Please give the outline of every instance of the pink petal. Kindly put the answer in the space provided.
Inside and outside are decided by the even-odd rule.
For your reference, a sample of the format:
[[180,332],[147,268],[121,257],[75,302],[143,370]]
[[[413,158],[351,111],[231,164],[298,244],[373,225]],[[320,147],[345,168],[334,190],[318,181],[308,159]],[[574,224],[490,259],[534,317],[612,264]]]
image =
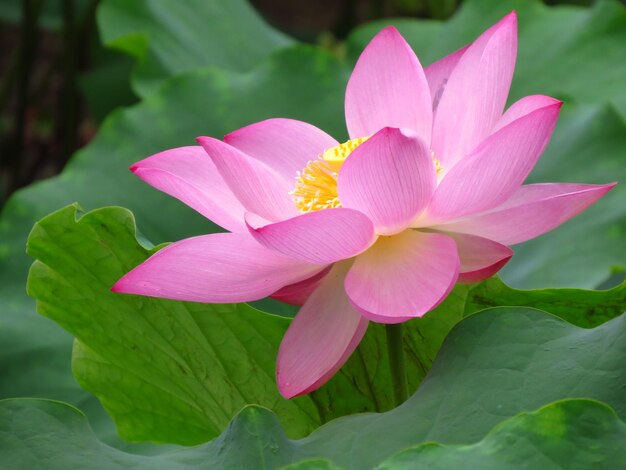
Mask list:
[[533,168],[549,141],[557,119],[561,103],[557,102],[529,113],[514,121],[490,136],[477,148],[475,152],[462,160],[444,177],[434,194],[426,216],[418,225],[431,225],[490,209],[506,201],[520,186]]
[[253,228],[254,220],[246,219],[250,232],[260,244],[279,253],[292,258],[319,264],[330,264],[357,255],[369,247],[375,240],[374,227],[371,221],[364,214],[352,209],[337,208],[311,212],[290,219],[258,228]]
[[436,227],[443,230],[472,234],[494,240],[507,245],[519,243],[534,238],[555,228],[586,209],[612,189],[616,183],[605,185],[595,185],[549,183],[522,186],[510,199],[503,204],[489,211],[462,220]]
[[311,392],[326,383],[343,365],[360,342],[367,328],[368,322],[350,304],[343,287],[345,273],[350,263],[340,263],[334,267],[307,301],[292,322],[280,345],[277,362],[277,382],[280,393],[287,399]]
[[466,46],[445,57],[425,68],[424,72],[429,85],[430,93],[432,98],[433,114],[435,113],[451,74],[458,62],[469,46]]
[[346,160],[340,171],[338,179],[338,194],[343,207],[355,209],[367,215],[374,223],[377,233],[388,235],[396,233],[406,228],[425,207],[433,193],[436,183],[436,173],[429,149],[421,139],[407,130],[385,128],[355,149]]
[[174,243],[159,251],[124,276],[113,287],[111,291],[155,297],[209,303],[226,303],[252,301],[266,297],[287,285],[309,278],[324,268],[324,266],[314,265],[285,257],[263,247],[247,234],[221,233],[190,238]]
[[209,137],[199,137],[197,139],[214,163],[226,183],[244,207],[249,211],[253,212],[270,221],[277,221],[289,218],[299,214],[289,193],[293,188],[293,181],[288,181],[261,162],[243,153],[231,146],[219,140]]
[[138,177],[152,186],[180,200],[215,223],[232,232],[245,232],[246,228],[243,220],[244,208],[228,187],[213,163],[200,146],[189,146],[172,149],[159,153],[133,164],[130,168]]
[[371,320],[383,323],[399,323],[414,317],[420,317],[438,305],[447,295],[453,287],[457,279],[459,270],[459,260],[454,240],[446,235],[408,230],[392,237],[381,237],[373,247],[357,257],[346,278],[345,285],[346,291],[353,304],[365,316]]
[[362,53],[353,71],[347,86],[345,101],[346,122],[351,138],[370,136],[385,127],[391,127],[412,129],[429,145],[432,128],[432,109],[430,93],[423,69],[414,52],[394,27],[387,27],[375,36]]
[[309,278],[299,282],[285,286],[269,296],[282,302],[294,305],[303,305],[313,292],[314,292],[331,269],[332,265]]
[[314,160],[327,149],[335,146],[339,143],[323,131],[312,125],[301,121],[277,118],[279,119],[270,119],[244,127],[225,136],[225,142],[262,162],[290,181],[293,186],[297,172],[302,170],[310,160]]
[[517,50],[517,21],[515,13],[511,13],[484,33],[473,43],[465,51],[452,72],[438,106],[433,128],[432,148],[445,169],[452,168],[456,162],[469,153],[485,138],[489,135],[502,114],[507,98],[513,74]]
[[492,132],[493,133],[520,118],[536,110],[552,105],[556,105],[562,102],[558,100],[544,95],[530,95],[519,100],[509,107],[502,117],[498,121]]
[[510,260],[514,253],[510,248],[488,239],[470,235],[446,232],[446,235],[454,239],[456,243],[460,260],[460,272],[458,282],[465,283],[472,283],[479,282],[490,277],[496,273]]

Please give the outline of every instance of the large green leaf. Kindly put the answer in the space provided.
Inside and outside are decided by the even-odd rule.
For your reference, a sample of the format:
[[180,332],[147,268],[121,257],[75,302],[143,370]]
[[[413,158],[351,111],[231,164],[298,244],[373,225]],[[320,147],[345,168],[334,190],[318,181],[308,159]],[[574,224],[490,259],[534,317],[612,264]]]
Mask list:
[[[225,469],[258,468],[292,470],[337,470],[341,468],[328,459],[308,459],[283,467],[299,457],[301,444],[287,439],[274,415],[261,407],[248,407],[242,410],[221,437],[206,445],[183,450],[163,452],[157,457],[146,457],[120,452],[101,443],[90,429],[84,416],[79,410],[61,402],[42,400],[13,399],[0,402],[0,463],[14,469],[38,468],[44,464],[50,469],[85,468],[106,469],[147,468],[174,470],[214,468]],[[378,468],[387,470],[404,469],[458,469],[477,468],[484,469],[551,468],[584,469],[593,468],[611,470],[626,466],[626,426],[609,407],[599,402],[579,399],[555,402],[531,413],[521,413],[503,422],[488,433],[483,440],[473,445],[449,446],[431,442],[403,451],[387,460]],[[328,453],[319,448],[320,456]]]
[[103,42],[108,46],[117,48],[137,58],[138,62],[133,79],[134,90],[141,96],[145,96],[153,91],[168,78],[179,73],[206,66],[212,66],[235,71],[247,71],[274,50],[293,43],[288,37],[267,26],[245,0],[136,0],[131,2],[124,0],[105,0],[98,9],[98,24]]
[[[591,9],[570,6],[548,7],[538,0],[473,0],[465,2],[457,14],[447,23],[416,20],[385,20],[372,23],[356,30],[348,41],[353,61],[372,36],[386,24],[395,24],[404,35],[426,65],[470,42],[485,29],[515,8],[519,16],[519,53],[509,102],[531,94],[548,94],[564,100],[565,105],[552,142],[528,182],[564,182],[603,183],[626,180],[626,128],[624,118],[626,114],[626,15],[626,9],[615,0],[601,0]],[[623,241],[626,230],[626,188],[622,184],[592,209],[557,230],[516,248],[519,253],[503,271],[504,280],[516,286],[528,288],[547,287],[596,287],[615,272],[626,272],[626,245]],[[586,108],[582,105],[606,103],[605,107]]]
[[[444,444],[473,444],[481,441],[491,429],[511,417],[569,397],[588,397],[608,403],[622,420],[626,417],[623,357],[626,345],[626,314],[593,329],[581,329],[543,312],[526,308],[497,308],[473,315],[461,322],[447,338],[433,368],[414,396],[402,406],[386,413],[356,415],[332,421],[301,441],[290,441],[274,416],[269,411],[256,407],[245,407],[219,438],[205,445],[183,450],[170,450],[148,460],[114,450],[102,444],[91,434],[83,417],[70,407],[51,402],[10,400],[0,403],[0,447],[2,457],[21,464],[23,468],[36,467],[39,459],[67,467],[66,460],[78,467],[87,460],[98,469],[149,465],[156,468],[251,468],[264,461],[264,468],[273,468],[304,459],[326,458],[347,468],[370,468],[397,452],[417,444],[434,441]],[[560,453],[559,448],[580,443],[579,436],[584,432],[588,439],[586,443],[597,450],[596,458],[606,457],[611,445],[601,440],[609,432],[618,440],[624,428],[611,411],[593,402],[565,402],[547,407],[531,415],[523,414],[497,428],[477,446],[482,447],[504,436],[506,442],[529,435],[528,420],[534,420],[534,432],[543,432],[543,450]],[[510,446],[502,455],[514,458],[520,446]],[[566,432],[558,425],[572,420],[572,412],[578,418]],[[552,428],[540,427],[546,421],[553,424]]]
[[385,461],[378,469],[383,470],[448,470],[473,468],[485,470],[498,470],[528,468],[583,470],[591,468],[609,470],[626,467],[626,424],[618,419],[614,412],[604,404],[588,400],[565,400],[547,406],[531,413],[522,413],[498,425],[481,441],[473,445],[458,446],[427,443],[402,452]]
[[[577,326],[591,328],[599,325],[622,314],[626,309],[626,282],[609,290],[553,289],[520,290],[509,287],[499,279],[494,277],[471,287],[464,304],[464,316],[487,308],[501,306],[510,306],[531,307],[551,313]],[[461,289],[458,285],[457,292]]]
[[[109,291],[110,286],[125,273],[148,257],[153,251],[142,247],[136,238],[134,218],[126,209],[108,208],[93,211],[77,219],[77,207],[70,206],[45,218],[35,225],[28,242],[28,253],[37,259],[31,270],[27,291],[38,300],[38,311],[61,325],[78,339],[74,352],[73,370],[80,384],[98,397],[117,423],[120,434],[127,439],[173,442],[187,444],[203,442],[218,434],[241,407],[249,403],[259,403],[277,412],[290,435],[302,436],[331,418],[361,411],[382,411],[392,408],[384,329],[382,325],[372,325],[366,339],[339,375],[320,391],[293,401],[283,400],[277,393],[274,376],[275,354],[290,320],[256,311],[247,305],[206,305],[115,294]],[[590,293],[578,290],[525,292],[513,290],[494,279],[476,287],[460,286],[435,312],[406,324],[405,344],[411,388],[415,389],[430,367],[442,341],[453,326],[466,315],[488,305],[535,304],[587,326],[596,325],[616,316],[626,309],[625,286],[604,292]]]

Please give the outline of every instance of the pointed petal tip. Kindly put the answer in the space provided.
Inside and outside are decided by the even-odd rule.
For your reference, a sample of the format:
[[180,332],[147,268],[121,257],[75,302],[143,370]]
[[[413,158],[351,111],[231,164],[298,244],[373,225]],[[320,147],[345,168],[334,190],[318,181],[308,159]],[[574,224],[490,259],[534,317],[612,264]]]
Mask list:
[[478,270],[466,273],[460,273],[458,278],[457,283],[462,284],[472,284],[480,282],[493,276],[501,270],[511,259],[514,253],[509,247],[510,254],[504,257],[492,265]]
[[551,98],[552,102],[549,103],[544,106],[539,107],[536,109],[528,113],[528,115],[535,114],[541,114],[546,112],[553,111],[557,115],[559,114],[564,102],[555,98]]
[[230,145],[237,146],[233,144],[237,139],[237,137],[242,129],[245,129],[249,126],[246,126],[246,127],[232,131],[227,134],[226,133],[223,137],[223,142],[224,142]]
[[136,173],[139,168],[139,162],[132,164],[129,168],[130,171],[134,173]]
[[284,399],[289,400],[293,398],[295,398],[299,395],[291,395],[288,393],[281,391],[280,387],[279,390],[279,391],[281,395]]
[[254,128],[258,128],[265,125],[269,122],[277,120],[281,118],[270,118],[243,126],[232,131],[224,135],[223,141],[229,144],[233,141],[236,140],[239,135],[249,130]]
[[505,16],[500,22],[502,24],[509,24],[512,26],[517,27],[518,20],[517,11],[513,10]]
[[545,100],[551,101],[555,103],[561,102],[562,104],[562,101],[556,98],[546,95],[537,94],[535,95],[530,95],[528,96],[541,97],[547,99]]
[[122,277],[110,288],[110,292],[119,293],[127,293],[123,283],[124,277]]
[[557,119],[559,115],[564,102],[554,98],[552,102],[536,109],[528,113],[528,115],[554,115],[554,119]]
[[319,381],[312,385],[304,388],[300,387],[296,387],[292,384],[282,382],[277,374],[276,380],[278,389],[280,394],[283,398],[288,400],[296,398],[301,396],[306,395],[314,391],[326,383],[326,380],[318,384]]
[[305,394],[308,392],[308,389],[300,390],[292,386],[291,384],[285,383],[281,379],[281,377],[277,370],[276,379],[277,385],[279,392],[284,399],[289,400]]
[[535,97],[538,99],[545,99],[546,103],[545,107],[554,106],[554,107],[558,107],[560,109],[564,103],[563,101],[553,97],[545,95],[530,95],[526,98],[531,98]]
[[375,38],[381,36],[390,35],[396,35],[401,36],[400,32],[398,30],[395,26],[391,25],[388,25],[381,29],[374,37]]
[[503,17],[486,31],[490,31],[492,34],[496,32],[501,30],[510,28],[515,32],[515,36],[517,36],[518,22],[517,14],[516,10],[512,10],[512,11]]
[[[552,112],[554,116],[555,121],[554,121],[553,125],[556,125],[556,121],[560,115],[561,109],[564,103],[563,101],[558,100],[554,99],[556,100],[552,103],[542,108],[536,109],[535,113],[539,112],[544,111]],[[533,113],[528,113],[531,114]]]
[[224,143],[224,142],[220,140],[213,137],[207,136],[199,136],[194,139],[200,146],[201,146],[206,149],[205,145],[209,145],[213,142],[216,141],[220,143]]
[[[110,292],[121,294],[134,294],[138,293],[134,290],[137,287],[134,283],[132,279],[133,269],[124,275],[116,281],[110,289]],[[142,295],[141,293],[137,295]]]
[[618,183],[617,181],[609,183],[602,185],[598,185],[598,190],[600,194],[599,198],[603,197],[605,195],[612,190],[613,190]]
[[471,273],[465,274],[461,274],[458,280],[458,284],[466,285],[479,283],[495,275],[509,260],[509,259],[500,262],[492,267],[482,270]]
[[372,38],[369,43],[370,44],[377,42],[381,40],[399,40],[406,44],[406,41],[400,32],[396,27],[392,25],[388,25],[383,28],[376,33]]
[[229,144],[234,140],[243,132],[245,132],[251,128],[258,127],[262,126],[269,121],[276,120],[279,118],[271,118],[273,119],[268,119],[249,124],[240,128],[234,130],[224,135],[223,141]]
[[399,30],[394,25],[389,25],[380,30],[372,39],[369,43],[373,43],[379,40],[387,40],[391,41],[395,46],[400,45],[410,50],[414,55],[414,52],[412,48]]

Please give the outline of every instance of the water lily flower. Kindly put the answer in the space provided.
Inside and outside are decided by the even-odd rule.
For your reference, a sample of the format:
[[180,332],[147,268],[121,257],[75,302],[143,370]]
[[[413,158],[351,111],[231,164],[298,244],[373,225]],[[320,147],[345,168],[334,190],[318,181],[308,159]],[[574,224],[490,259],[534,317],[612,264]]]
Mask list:
[[363,51],[349,80],[345,98],[345,114],[350,140],[342,144],[313,125],[290,119],[269,119],[234,131],[221,139],[198,137],[199,145],[167,150],[134,164],[131,169],[140,179],[177,198],[230,232],[188,238],[165,247],[119,280],[112,289],[117,292],[209,303],[245,302],[269,297],[302,306],[282,341],[277,360],[277,384],[286,399],[310,392],[324,384],[347,360],[364,335],[369,322],[397,323],[425,315],[442,301],[457,282],[477,282],[495,274],[514,254],[509,247],[547,232],[589,207],[614,186],[558,183],[522,185],[549,142],[562,102],[540,94],[523,98],[504,111],[513,74],[517,48],[517,19],[512,12],[466,47],[425,68],[395,27],[384,28]]

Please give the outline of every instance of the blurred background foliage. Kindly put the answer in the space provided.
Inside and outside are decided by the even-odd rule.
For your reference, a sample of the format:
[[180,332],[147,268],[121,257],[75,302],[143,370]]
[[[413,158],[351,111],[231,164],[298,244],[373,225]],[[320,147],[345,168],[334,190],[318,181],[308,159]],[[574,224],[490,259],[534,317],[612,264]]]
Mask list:
[[[103,46],[98,36],[96,13],[100,0],[0,0],[0,207],[12,192],[35,181],[59,173],[74,152],[92,139],[103,119],[114,109],[132,104],[138,99],[129,82],[133,60],[127,55]],[[463,0],[252,0],[252,4],[265,20],[277,29],[302,42],[318,44],[341,53],[344,40],[355,27],[366,22],[391,17],[408,17],[441,20],[451,17]],[[591,5],[592,0],[547,0],[547,4]]]

